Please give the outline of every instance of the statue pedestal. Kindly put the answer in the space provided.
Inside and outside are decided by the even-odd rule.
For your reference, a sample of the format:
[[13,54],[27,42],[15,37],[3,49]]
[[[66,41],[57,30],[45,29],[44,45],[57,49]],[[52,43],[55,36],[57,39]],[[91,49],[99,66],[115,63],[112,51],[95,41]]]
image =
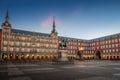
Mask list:
[[67,50],[59,50],[58,57],[58,61],[63,61],[61,62],[66,61],[64,62],[69,61],[67,56],[68,52]]
[[68,58],[68,50],[59,50],[58,55],[58,56],[57,60],[53,61],[52,64],[74,64],[74,61],[69,59]]

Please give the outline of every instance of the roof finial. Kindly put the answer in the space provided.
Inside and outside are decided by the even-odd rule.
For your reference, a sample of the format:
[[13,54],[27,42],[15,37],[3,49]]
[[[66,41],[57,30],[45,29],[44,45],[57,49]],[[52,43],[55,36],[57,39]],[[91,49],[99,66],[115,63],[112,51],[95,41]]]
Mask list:
[[53,28],[52,33],[55,33],[56,32],[55,25],[55,17],[53,15]]
[[9,17],[8,8],[6,12],[5,23],[9,23]]

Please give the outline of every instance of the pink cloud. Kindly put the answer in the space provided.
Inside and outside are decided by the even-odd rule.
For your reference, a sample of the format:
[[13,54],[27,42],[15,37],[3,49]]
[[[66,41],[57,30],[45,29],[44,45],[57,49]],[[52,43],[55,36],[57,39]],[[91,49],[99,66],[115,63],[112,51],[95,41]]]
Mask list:
[[[51,27],[53,24],[53,16],[49,16],[39,24],[42,25],[40,26],[47,28],[47,27]],[[55,16],[55,22],[56,26],[60,24],[60,21],[58,19],[57,20]]]

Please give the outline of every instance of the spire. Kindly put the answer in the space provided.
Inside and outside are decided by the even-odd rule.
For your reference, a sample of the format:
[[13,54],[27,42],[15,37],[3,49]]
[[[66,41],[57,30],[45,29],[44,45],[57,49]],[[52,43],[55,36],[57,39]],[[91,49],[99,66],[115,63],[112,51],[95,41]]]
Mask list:
[[11,27],[11,24],[9,22],[9,16],[8,9],[7,9],[5,18],[5,22],[1,25],[5,26],[6,26],[6,25]]
[[9,17],[8,8],[6,12],[5,23],[9,23]]
[[55,23],[55,17],[53,15],[53,28],[52,33],[55,33],[56,31],[55,26],[56,28]]

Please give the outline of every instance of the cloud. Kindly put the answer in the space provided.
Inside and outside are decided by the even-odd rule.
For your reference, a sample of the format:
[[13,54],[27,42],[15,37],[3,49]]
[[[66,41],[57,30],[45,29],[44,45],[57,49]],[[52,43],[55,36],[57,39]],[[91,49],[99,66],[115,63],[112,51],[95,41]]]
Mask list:
[[[53,24],[53,16],[49,16],[41,22],[40,25],[45,28],[51,27]],[[55,24],[58,25],[60,24],[60,20],[58,20],[55,16]]]

